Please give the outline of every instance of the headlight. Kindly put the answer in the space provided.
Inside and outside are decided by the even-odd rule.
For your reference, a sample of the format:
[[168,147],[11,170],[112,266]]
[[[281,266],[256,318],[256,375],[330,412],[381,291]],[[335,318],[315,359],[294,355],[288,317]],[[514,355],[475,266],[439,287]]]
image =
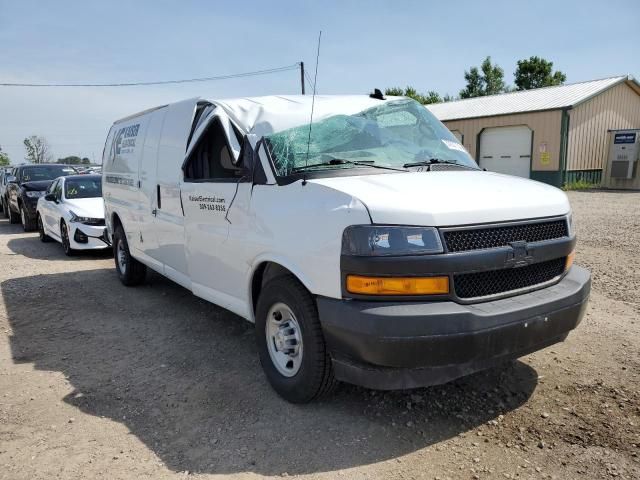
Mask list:
[[72,222],[85,224],[89,225],[93,225],[100,224],[103,220],[104,219],[97,218],[80,216],[76,215],[73,211],[70,211],[71,217],[70,221]]
[[568,235],[571,237],[575,235],[575,228],[572,216],[572,212],[570,212],[567,216]]
[[438,230],[432,227],[379,226],[375,225],[355,225],[346,228],[343,234],[342,245],[342,253],[347,255],[370,256],[394,256],[431,254],[442,253],[443,249]]
[[25,191],[25,195],[30,198],[38,198],[44,195],[45,193],[45,191]]

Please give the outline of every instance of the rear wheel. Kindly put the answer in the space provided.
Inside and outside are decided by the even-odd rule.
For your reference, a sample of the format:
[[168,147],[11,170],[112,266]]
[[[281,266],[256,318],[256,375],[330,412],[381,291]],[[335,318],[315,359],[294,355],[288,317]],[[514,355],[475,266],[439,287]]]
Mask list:
[[63,248],[65,255],[69,256],[73,256],[75,254],[75,250],[71,248],[69,236],[69,229],[65,221],[61,221],[60,227],[61,239]]
[[20,208],[20,217],[21,223],[25,232],[27,232],[35,230],[36,226],[33,220],[29,218],[25,209],[22,205]]
[[51,241],[51,239],[45,232],[42,220],[40,214],[37,214],[37,225],[39,236],[40,241],[44,243]]
[[0,201],[2,202],[3,211],[3,215],[5,218],[9,218],[9,208],[7,203],[5,199],[3,197]]
[[125,233],[122,226],[118,226],[115,231],[113,244],[114,248],[114,257],[117,273],[122,283],[127,286],[133,286],[141,284],[145,280],[146,272],[146,266],[131,256],[128,245]]
[[330,393],[336,385],[331,359],[328,353],[318,316],[314,299],[301,283],[290,274],[275,278],[267,283],[259,297],[256,313],[256,338],[261,364],[271,385],[278,394],[288,401],[295,403],[306,403],[322,397]]

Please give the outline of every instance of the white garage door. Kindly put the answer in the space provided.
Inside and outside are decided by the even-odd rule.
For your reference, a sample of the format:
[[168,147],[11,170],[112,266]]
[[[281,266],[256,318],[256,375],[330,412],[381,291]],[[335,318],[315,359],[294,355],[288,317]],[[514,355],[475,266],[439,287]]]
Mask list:
[[511,175],[529,178],[530,174],[530,162],[532,135],[531,130],[525,126],[487,128],[480,135],[480,166],[488,170]]

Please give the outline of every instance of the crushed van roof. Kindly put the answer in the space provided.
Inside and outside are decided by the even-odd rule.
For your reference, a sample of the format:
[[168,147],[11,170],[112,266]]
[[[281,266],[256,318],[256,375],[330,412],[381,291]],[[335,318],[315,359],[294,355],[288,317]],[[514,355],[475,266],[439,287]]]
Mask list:
[[[246,131],[261,136],[267,135],[304,124],[309,122],[313,99],[312,95],[293,95],[289,96],[274,96],[252,97],[217,100],[209,100],[222,108]],[[392,100],[396,100],[400,97],[388,97],[384,100],[371,98],[367,95],[316,95],[313,110],[313,122],[319,121],[333,115],[340,114],[351,115]]]
[[492,116],[535,111],[552,110],[573,107],[618,84],[625,82],[640,95],[640,84],[630,75],[626,75],[576,83],[507,93],[428,105],[427,108],[441,121]]

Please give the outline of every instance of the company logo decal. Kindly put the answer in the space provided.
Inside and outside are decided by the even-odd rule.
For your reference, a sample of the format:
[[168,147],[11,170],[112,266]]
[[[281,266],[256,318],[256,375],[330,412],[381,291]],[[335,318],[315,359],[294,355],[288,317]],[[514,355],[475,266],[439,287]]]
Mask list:
[[110,156],[111,163],[115,161],[116,157],[122,154],[128,154],[134,151],[139,130],[140,124],[136,124],[120,128],[115,134],[111,145]]

